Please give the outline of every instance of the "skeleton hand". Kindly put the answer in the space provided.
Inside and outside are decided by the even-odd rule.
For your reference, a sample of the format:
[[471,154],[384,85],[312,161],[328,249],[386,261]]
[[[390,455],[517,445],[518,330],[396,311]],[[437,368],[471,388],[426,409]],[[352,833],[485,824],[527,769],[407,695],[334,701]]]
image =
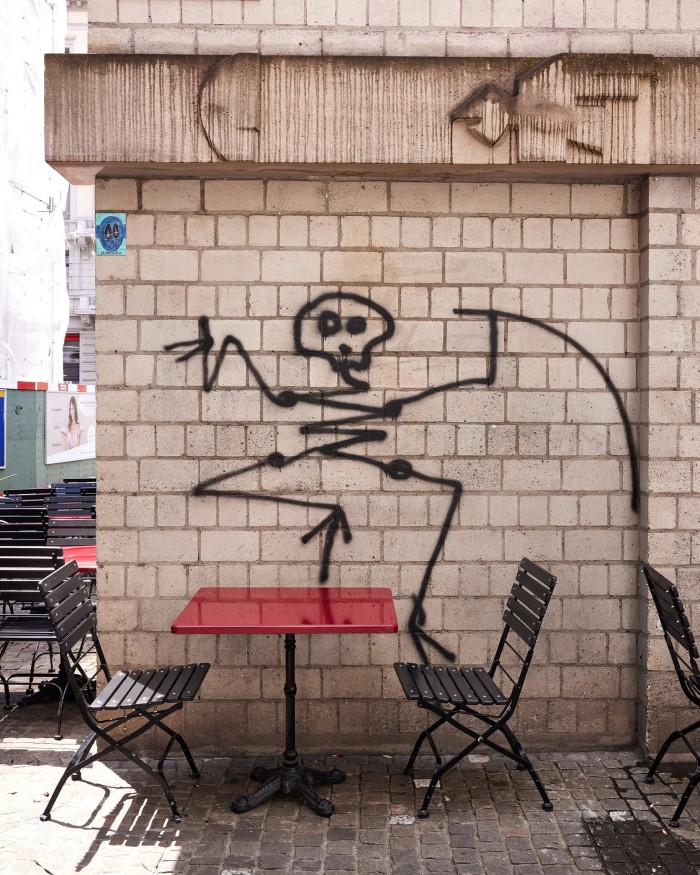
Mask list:
[[191,347],[188,351],[180,355],[176,359],[177,362],[186,361],[202,351],[205,355],[213,348],[214,341],[209,328],[209,317],[203,316],[198,319],[199,335],[196,340],[182,341],[169,344],[164,347],[168,351],[185,347]]

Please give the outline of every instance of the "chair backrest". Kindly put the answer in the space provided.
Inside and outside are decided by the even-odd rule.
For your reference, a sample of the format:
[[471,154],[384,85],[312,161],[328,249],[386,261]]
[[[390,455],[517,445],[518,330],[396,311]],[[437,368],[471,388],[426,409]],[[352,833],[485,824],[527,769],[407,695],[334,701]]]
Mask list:
[[7,537],[3,537],[3,527],[0,525],[0,547],[39,547],[46,546],[46,540],[43,533],[33,532],[26,533],[22,532],[13,534]]
[[700,668],[698,664],[700,657],[693,633],[676,586],[651,566],[642,564],[642,572],[648,584],[659,618],[672,661],[683,690],[694,703],[700,704]]
[[95,502],[94,496],[72,496],[70,497],[55,497],[46,502],[46,509],[49,517],[62,517],[81,516],[90,517],[93,506]]
[[532,656],[552,593],[558,579],[525,557],[521,562],[503,615],[504,627],[489,673],[493,677],[499,671],[512,683],[510,699],[512,706],[516,704],[531,662]]
[[96,541],[96,521],[90,518],[80,519],[50,519],[47,530],[47,546],[95,545]]
[[107,681],[111,676],[97,635],[95,609],[91,602],[87,588],[79,572],[76,561],[71,561],[39,581],[39,590],[43,596],[49,619],[54,629],[60,650],[62,662],[75,698],[84,716],[92,696],[97,678],[102,673]]
[[0,546],[0,568],[17,568],[36,567],[57,568],[64,563],[61,547],[51,547],[43,545],[31,546],[11,546]]
[[0,547],[0,613],[3,617],[15,613],[15,609],[42,601],[42,596],[37,583],[52,570],[64,564],[64,560],[60,548],[38,547]]
[[3,536],[9,536],[10,533],[26,531],[31,532],[40,532],[45,534],[47,523],[45,520],[24,521],[5,521],[3,519],[0,523],[0,533],[3,533]]
[[41,523],[46,521],[47,517],[46,509],[42,507],[23,507],[19,505],[0,507],[0,521],[9,522],[22,522]]
[[43,602],[43,597],[39,588],[39,583],[51,569],[15,569],[11,572],[0,571],[0,617],[5,617],[21,612],[30,604],[33,610],[36,605],[40,606]]

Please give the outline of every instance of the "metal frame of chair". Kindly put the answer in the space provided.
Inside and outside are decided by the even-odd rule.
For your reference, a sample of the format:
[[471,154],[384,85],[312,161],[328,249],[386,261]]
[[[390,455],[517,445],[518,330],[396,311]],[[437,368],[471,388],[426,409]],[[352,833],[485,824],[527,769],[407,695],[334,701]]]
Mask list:
[[[644,564],[641,569],[650,590],[659,618],[671,659],[683,693],[696,707],[700,708],[700,657],[693,633],[676,586],[651,566]],[[673,731],[664,742],[652,763],[645,778],[647,784],[654,784],[654,776],[665,755],[673,743],[678,740],[683,742],[695,759],[696,769],[692,775],[669,823],[672,828],[678,827],[680,817],[689,799],[700,780],[700,755],[687,737],[700,728],[700,719],[682,729]]]
[[[414,764],[423,743],[427,740],[435,760],[435,768],[417,816],[425,818],[435,789],[442,776],[482,744],[516,762],[518,769],[529,773],[543,801],[543,809],[549,811],[553,807],[542,782],[525,751],[508,724],[516,709],[531,662],[534,649],[557,578],[523,557],[503,616],[504,628],[490,667],[435,667],[431,665],[396,663],[394,667],[407,699],[436,715],[437,719],[419,735],[405,769],[405,774],[412,775]],[[461,751],[444,762],[432,735],[446,723],[468,736],[471,740]],[[495,742],[493,735],[500,732],[507,743],[507,747]],[[476,721],[476,729],[466,724],[465,720]],[[505,692],[500,684],[511,688]]]
[[[180,822],[181,815],[163,771],[164,762],[175,741],[179,744],[195,779],[200,775],[185,740],[162,721],[183,706],[184,702],[194,699],[210,667],[208,663],[117,672],[112,677],[97,635],[95,612],[75,562],[70,562],[43,579],[39,584],[59,645],[62,663],[82,717],[89,729],[88,734],[71,760],[57,784],[40,819],[44,821],[51,819],[51,811],[67,779],[79,780],[82,769],[116,751],[137,765],[160,784],[171,810],[173,821]],[[151,728],[159,728],[169,737],[155,770],[127,746]],[[115,729],[122,732],[133,720],[139,724],[119,737],[114,736]],[[95,754],[88,755],[96,740],[103,742]],[[95,698],[93,694],[101,678],[106,682]],[[97,666],[86,668],[87,660],[94,660]]]

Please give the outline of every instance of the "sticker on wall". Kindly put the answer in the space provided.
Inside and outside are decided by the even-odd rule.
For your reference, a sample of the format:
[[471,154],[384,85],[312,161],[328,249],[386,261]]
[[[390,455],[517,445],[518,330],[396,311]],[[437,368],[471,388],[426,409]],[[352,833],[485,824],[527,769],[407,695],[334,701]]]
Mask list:
[[96,255],[126,255],[126,213],[96,213]]

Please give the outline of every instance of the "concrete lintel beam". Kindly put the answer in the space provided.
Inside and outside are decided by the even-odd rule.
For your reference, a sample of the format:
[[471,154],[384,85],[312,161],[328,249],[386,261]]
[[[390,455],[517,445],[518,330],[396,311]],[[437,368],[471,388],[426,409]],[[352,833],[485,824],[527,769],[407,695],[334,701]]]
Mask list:
[[607,176],[616,173],[697,172],[700,159],[700,59],[656,59],[649,56],[561,55],[533,65],[531,59],[332,58],[243,55],[230,56],[55,55],[46,57],[46,160],[71,180],[83,182],[93,174],[146,175],[149,171],[173,175],[212,175],[271,172],[325,172],[434,174]]

